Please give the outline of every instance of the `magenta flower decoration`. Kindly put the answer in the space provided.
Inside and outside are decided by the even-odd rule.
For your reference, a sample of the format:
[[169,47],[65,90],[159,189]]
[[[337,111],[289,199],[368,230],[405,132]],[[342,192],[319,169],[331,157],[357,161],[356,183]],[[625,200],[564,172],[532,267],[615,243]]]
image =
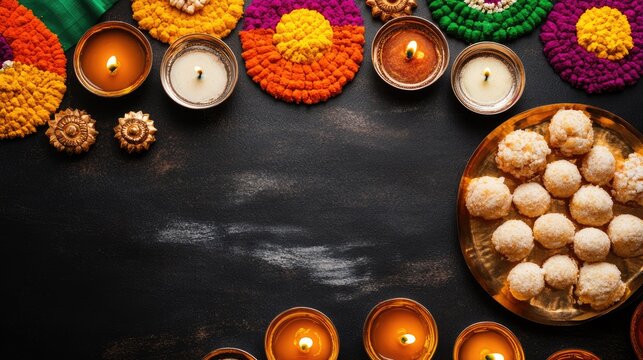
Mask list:
[[643,73],[643,2],[636,0],[561,0],[554,6],[541,30],[540,38],[544,46],[544,52],[550,64],[563,80],[588,93],[601,93],[615,91],[636,83]]
[[5,61],[9,60],[13,60],[14,56],[13,57],[13,52],[11,48],[7,42],[4,37],[0,36],[0,65]]

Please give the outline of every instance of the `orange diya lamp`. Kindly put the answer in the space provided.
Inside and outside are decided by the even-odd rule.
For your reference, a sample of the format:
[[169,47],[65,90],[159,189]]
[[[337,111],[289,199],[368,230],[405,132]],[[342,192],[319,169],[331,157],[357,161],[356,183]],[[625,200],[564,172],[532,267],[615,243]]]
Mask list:
[[370,359],[375,360],[426,360],[431,359],[436,350],[438,341],[437,326],[430,312],[423,306],[414,300],[403,298],[396,298],[381,302],[373,308],[367,317],[364,327],[363,338],[365,349]]
[[268,328],[265,338],[265,349],[268,360],[336,360],[339,352],[339,340],[337,331],[332,322],[327,316],[315,309],[303,307],[296,307],[283,312],[273,319]]
[[118,21],[108,21],[96,25],[88,30],[78,42],[74,55],[74,70],[79,81],[86,89],[95,94],[107,97],[115,97],[127,94],[139,87],[146,79],[150,71],[152,63],[152,52],[150,43],[140,31],[131,25]]
[[220,348],[213,351],[204,356],[202,360],[257,360],[254,356],[247,352],[237,348],[227,347],[225,348]]
[[379,76],[385,81],[395,87],[406,90],[414,90],[423,88],[435,82],[444,72],[448,66],[449,56],[448,44],[442,32],[433,24],[427,20],[412,16],[404,16],[392,20],[387,23],[379,30],[374,39],[372,49],[372,57],[374,66]]
[[525,356],[521,344],[515,335],[508,329],[502,325],[494,322],[480,322],[471,325],[462,331],[456,340],[453,352],[453,360],[524,360]]

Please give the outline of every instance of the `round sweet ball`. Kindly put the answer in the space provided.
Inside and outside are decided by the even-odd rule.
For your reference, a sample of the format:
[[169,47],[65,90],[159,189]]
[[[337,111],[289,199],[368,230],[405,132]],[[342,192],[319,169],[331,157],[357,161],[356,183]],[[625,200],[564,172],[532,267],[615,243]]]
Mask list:
[[525,262],[516,265],[509,273],[507,279],[511,294],[517,299],[522,301],[531,299],[539,294],[544,289],[545,283],[543,270],[536,264],[529,262]]
[[520,185],[515,189],[512,197],[514,205],[521,214],[530,217],[537,217],[547,212],[551,204],[551,197],[545,188],[537,183],[532,182],[530,183],[525,183]]
[[599,262],[597,263],[585,264],[581,267],[575,293],[581,304],[589,304],[594,310],[602,310],[608,307],[622,298],[625,292],[625,285],[621,279],[621,273],[617,267],[613,264],[605,262]]
[[580,170],[584,178],[589,182],[596,185],[606,185],[613,178],[616,167],[616,162],[614,156],[608,148],[600,145],[595,145],[583,159]]
[[594,140],[594,135],[591,121],[581,110],[559,110],[552,118],[549,127],[549,137],[551,146],[559,148],[562,154],[566,156],[578,155],[586,153],[591,150]]
[[621,165],[614,175],[613,186],[612,192],[616,200],[622,203],[626,203],[630,201],[634,201],[643,207],[643,155],[636,153],[631,153],[625,161]]
[[588,227],[577,232],[574,237],[573,248],[574,246],[574,252],[579,259],[588,262],[594,262],[603,261],[608,255],[610,247],[610,239],[606,233],[599,229]]
[[613,216],[613,202],[610,196],[605,190],[598,186],[592,185],[584,185],[575,193],[569,205],[570,213],[575,220],[581,224],[589,226],[601,226],[609,222]]
[[534,245],[532,230],[527,224],[520,220],[508,220],[501,225],[493,232],[491,241],[496,251],[502,254],[510,261],[518,261],[523,259],[529,255]]
[[542,171],[545,167],[547,163],[546,157],[551,151],[544,137],[536,132],[520,130],[516,130],[508,134],[498,145],[498,151],[495,158],[498,168],[505,172],[510,174],[517,178],[529,178]]
[[575,231],[575,225],[565,215],[558,213],[550,213],[541,216],[534,222],[533,231],[535,240],[539,242],[544,247],[548,249],[555,249],[560,248],[568,244],[573,242]]
[[570,287],[576,283],[578,276],[578,267],[575,261],[567,255],[554,255],[545,261],[542,267],[546,283],[550,286],[556,289],[562,289]]
[[543,177],[543,182],[545,187],[554,197],[561,198],[566,198],[572,196],[580,187],[582,179],[578,168],[572,163],[566,160],[559,160],[548,164]]
[[643,220],[633,215],[625,214],[616,217],[611,221],[608,227],[607,232],[612,243],[612,248],[615,254],[621,257],[634,257],[643,255]]
[[504,178],[499,178],[487,176],[479,177],[471,180],[468,186],[465,201],[466,207],[472,216],[478,216],[488,220],[498,219],[504,216],[508,215],[511,204],[511,193],[509,189],[504,183]]

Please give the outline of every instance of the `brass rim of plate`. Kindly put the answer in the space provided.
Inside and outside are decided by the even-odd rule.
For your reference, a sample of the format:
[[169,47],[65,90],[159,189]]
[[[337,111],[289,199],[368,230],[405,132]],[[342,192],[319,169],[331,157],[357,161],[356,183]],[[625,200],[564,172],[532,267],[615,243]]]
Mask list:
[[393,298],[381,302],[374,306],[368,314],[364,324],[363,333],[363,344],[368,355],[371,360],[386,360],[378,355],[371,340],[371,335],[373,323],[382,312],[394,308],[401,308],[413,311],[421,317],[427,323],[429,347],[419,360],[428,360],[432,358],[437,348],[438,342],[438,332],[437,325],[432,315],[426,307],[414,300],[406,298]]
[[379,17],[382,21],[386,22],[393,18],[409,15],[413,14],[413,9],[417,7],[416,0],[366,0],[366,5],[371,7],[371,13],[373,17]]
[[[177,103],[187,108],[196,109],[201,109],[210,108],[218,105],[225,101],[233,92],[237,82],[239,73],[238,64],[235,54],[227,44],[220,39],[210,35],[196,33],[185,35],[179,38],[170,45],[163,57],[160,68],[160,75],[162,86],[169,97]],[[191,102],[178,94],[172,85],[170,77],[171,68],[176,58],[187,51],[199,50],[199,49],[217,54],[226,67],[228,77],[226,87],[223,93],[217,98],[209,102],[201,103]]]
[[547,360],[601,360],[598,356],[588,351],[580,349],[565,349],[556,352],[548,357]]
[[323,360],[337,360],[340,348],[338,333],[333,323],[325,314],[318,310],[307,307],[294,307],[282,312],[273,319],[269,325],[265,335],[264,342],[265,350],[268,360],[285,360],[283,359],[276,359],[273,350],[273,342],[274,338],[279,332],[282,326],[295,319],[308,318],[312,319],[323,326],[330,334],[332,349],[330,357],[327,359],[320,359]]
[[[586,305],[580,306],[576,304],[565,313],[559,308],[554,311],[549,311],[544,308],[536,307],[527,302],[513,299],[504,284],[498,287],[496,278],[491,275],[482,260],[477,256],[476,241],[471,231],[471,218],[464,204],[464,195],[469,178],[481,176],[479,166],[496,151],[498,142],[511,131],[533,127],[547,121],[560,109],[582,110],[593,120],[595,131],[598,126],[618,136],[621,142],[634,151],[643,153],[643,137],[639,131],[620,117],[608,111],[593,106],[574,103],[559,103],[537,107],[513,116],[490,132],[480,144],[471,156],[463,172],[459,186],[456,208],[456,214],[458,226],[458,237],[462,254],[471,273],[484,290],[497,302],[513,313],[528,320],[546,325],[567,326],[577,325],[604,315],[625,303],[643,284],[643,272],[641,271],[624,280],[627,289],[623,298],[606,309],[599,311],[593,310]],[[640,217],[643,212],[643,208],[620,205]],[[620,261],[630,261],[638,258],[628,258]],[[505,264],[493,263],[496,268]],[[489,169],[485,167],[485,174],[490,174]]]
[[240,360],[257,360],[254,356],[247,352],[241,349],[230,347],[226,347],[224,348],[220,348],[213,351],[204,356],[202,360],[227,360],[231,359]]
[[639,344],[638,339],[637,330],[637,326],[638,322],[642,320],[643,316],[643,301],[638,304],[635,310],[631,320],[630,329],[630,338],[633,349],[639,359],[643,359],[643,348],[640,348],[643,344]]
[[506,327],[498,323],[489,321],[484,321],[482,322],[474,323],[463,330],[456,339],[453,351],[453,360],[459,360],[459,353],[462,346],[470,336],[478,333],[491,331],[499,334],[509,341],[514,353],[514,360],[525,360],[525,355],[521,343],[514,333]]
[[[105,97],[119,97],[130,93],[139,87],[147,78],[151,70],[153,59],[153,54],[150,42],[140,30],[127,23],[119,21],[107,21],[98,24],[90,28],[81,38],[77,43],[73,58],[73,65],[76,76],[83,87],[94,94]],[[82,70],[80,62],[80,57],[85,44],[90,37],[97,33],[109,29],[118,29],[126,31],[134,35],[141,44],[145,53],[145,63],[144,70],[140,77],[131,85],[123,89],[110,91],[104,90],[94,85],[86,76]]]
[[[402,16],[393,19],[384,24],[377,32],[373,40],[371,48],[371,56],[373,65],[380,78],[390,85],[398,89],[405,90],[419,90],[427,87],[435,82],[443,75],[447,68],[449,63],[449,46],[445,36],[441,30],[433,23],[423,18],[415,16]],[[436,67],[427,79],[420,82],[411,84],[401,82],[393,78],[385,71],[382,61],[382,47],[394,33],[401,29],[413,29],[424,33],[431,39],[435,46],[438,57],[438,61]]]
[[[506,46],[498,43],[487,41],[483,41],[471,45],[465,48],[455,59],[451,69],[451,86],[454,93],[459,102],[468,109],[478,114],[489,115],[497,114],[506,111],[518,102],[522,95],[525,87],[526,77],[523,63],[516,53]],[[479,104],[467,97],[460,85],[459,76],[463,68],[467,62],[476,57],[485,56],[484,55],[496,58],[508,65],[513,75],[514,81],[512,88],[508,96],[496,104],[492,105],[487,105]]]

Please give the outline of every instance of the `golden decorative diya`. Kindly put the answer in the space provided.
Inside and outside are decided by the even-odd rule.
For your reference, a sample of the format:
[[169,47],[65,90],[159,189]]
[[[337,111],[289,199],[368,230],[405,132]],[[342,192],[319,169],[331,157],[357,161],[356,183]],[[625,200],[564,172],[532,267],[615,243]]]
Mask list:
[[152,143],[156,142],[155,134],[157,130],[154,126],[154,121],[149,119],[149,114],[145,114],[141,111],[136,112],[132,112],[126,113],[123,117],[118,119],[118,125],[114,127],[115,137],[119,142],[121,148],[127,150],[129,154],[148,150]]
[[[390,20],[379,29],[374,38],[371,48],[372,63],[377,73],[385,82],[394,87],[403,90],[419,90],[431,85],[441,77],[447,69],[449,61],[449,47],[446,38],[440,29],[433,23],[423,18],[415,16],[402,16]],[[406,50],[402,47],[406,46]]]
[[236,348],[227,347],[225,348],[220,348],[213,351],[204,356],[202,360],[257,360],[254,356],[247,352],[243,350]]
[[565,349],[557,352],[548,357],[547,360],[601,360],[598,356],[588,351],[580,349]]
[[363,332],[363,341],[366,352],[371,360],[385,360],[399,358],[425,360],[431,359],[435,353],[438,342],[438,333],[435,321],[430,312],[421,304],[413,300],[405,298],[393,298],[379,303],[370,311],[365,322]]
[[268,327],[264,341],[266,356],[268,360],[337,360],[339,352],[339,340],[337,331],[331,320],[323,313],[315,309],[304,307],[296,307],[287,310],[276,316]]
[[83,152],[87,152],[91,146],[95,143],[98,132],[95,128],[95,120],[83,110],[73,109],[66,109],[55,114],[54,120],[49,120],[49,127],[45,134],[49,139],[50,143],[59,151],[71,154],[79,154]]
[[147,78],[151,69],[153,60],[152,49],[149,41],[140,30],[127,23],[119,21],[107,21],[93,26],[81,37],[76,46],[73,59],[74,71],[81,85],[94,94],[105,97],[119,97],[130,93],[139,87]]
[[640,302],[635,311],[632,317],[630,328],[630,338],[632,345],[634,351],[639,359],[643,359],[643,302]]
[[415,0],[366,0],[366,5],[371,7],[371,12],[373,17],[379,17],[384,23],[393,18],[407,15],[411,15],[413,13],[413,9],[417,7],[417,4]]
[[485,321],[472,324],[463,330],[456,339],[453,351],[453,360],[463,360],[480,357],[501,358],[515,360],[525,360],[525,355],[519,340],[512,331],[500,324],[488,321]]

